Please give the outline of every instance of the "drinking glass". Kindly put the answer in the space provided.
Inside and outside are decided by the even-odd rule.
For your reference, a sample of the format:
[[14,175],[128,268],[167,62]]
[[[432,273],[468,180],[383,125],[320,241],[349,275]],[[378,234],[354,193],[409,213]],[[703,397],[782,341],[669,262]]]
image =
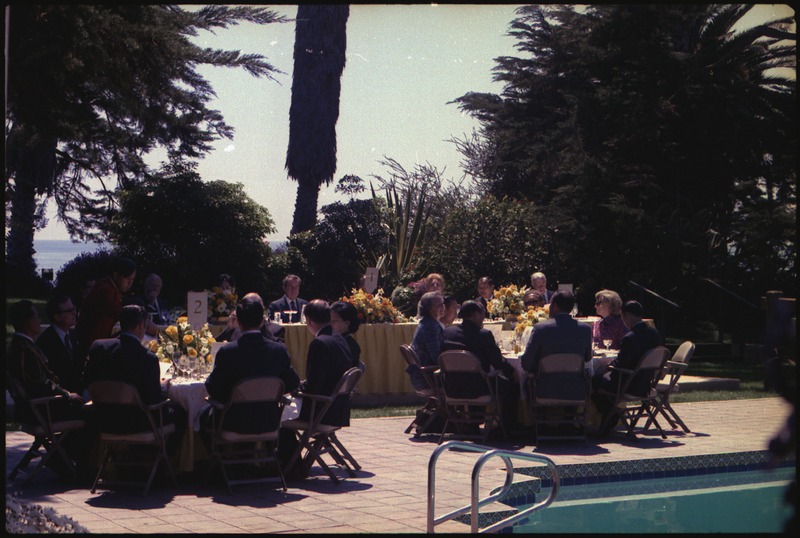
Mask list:
[[612,340],[610,339],[603,339],[603,345],[605,346],[606,350],[609,350],[612,343]]

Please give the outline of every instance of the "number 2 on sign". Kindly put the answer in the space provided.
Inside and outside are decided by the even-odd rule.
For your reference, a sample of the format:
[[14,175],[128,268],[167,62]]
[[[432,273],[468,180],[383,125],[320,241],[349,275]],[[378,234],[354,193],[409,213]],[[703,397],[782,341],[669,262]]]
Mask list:
[[188,321],[191,326],[196,329],[201,328],[208,318],[208,296],[206,292],[187,292],[187,305],[192,305],[188,310]]

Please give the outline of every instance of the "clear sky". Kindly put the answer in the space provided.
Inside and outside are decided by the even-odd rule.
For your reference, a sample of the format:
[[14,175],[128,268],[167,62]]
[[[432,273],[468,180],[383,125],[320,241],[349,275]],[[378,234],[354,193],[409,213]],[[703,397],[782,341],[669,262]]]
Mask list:
[[[347,60],[342,79],[339,120],[337,125],[338,165],[334,180],[351,173],[368,180],[373,174],[386,176],[387,170],[378,161],[389,156],[411,171],[416,163],[435,165],[448,178],[461,179],[460,155],[449,139],[470,133],[478,124],[449,102],[470,91],[500,93],[503,85],[491,81],[495,57],[517,54],[515,40],[507,35],[517,5],[444,4],[386,5],[351,5],[347,28]],[[242,70],[203,67],[201,71],[215,89],[219,98],[208,105],[222,112],[227,122],[236,129],[234,139],[217,141],[214,150],[200,163],[199,174],[206,180],[221,180],[243,183],[248,196],[268,209],[278,229],[269,241],[284,241],[290,231],[296,194],[296,182],[288,178],[284,167],[288,140],[295,24],[291,23],[263,25],[245,24],[197,36],[198,45],[261,54],[282,72],[275,81],[253,78]],[[758,5],[751,19],[772,19],[794,13],[787,5]],[[69,239],[51,208],[49,226],[36,234],[36,239]],[[334,192],[334,183],[321,189],[318,207],[342,198]],[[296,6],[275,6],[277,12],[294,19]]]

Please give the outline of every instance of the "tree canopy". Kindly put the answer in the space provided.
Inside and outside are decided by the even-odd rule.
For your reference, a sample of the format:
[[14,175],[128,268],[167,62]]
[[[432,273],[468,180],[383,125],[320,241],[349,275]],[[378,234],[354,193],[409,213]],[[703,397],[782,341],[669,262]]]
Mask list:
[[279,287],[279,283],[268,281],[265,269],[270,265],[271,249],[265,238],[276,231],[269,211],[245,195],[243,184],[220,181],[203,181],[190,166],[167,166],[163,173],[135,184],[120,193],[119,208],[104,227],[112,243],[118,245],[117,253],[136,260],[141,275],[151,272],[159,273],[164,282],[164,292],[174,302],[185,299],[185,291],[211,289],[220,273],[235,275],[238,289],[265,293]]
[[[787,32],[793,18],[773,21],[748,29],[735,28],[751,6],[694,4],[592,5],[579,9],[569,5],[521,7],[510,28],[521,56],[496,58],[495,79],[505,83],[502,94],[469,93],[455,100],[461,108],[481,121],[477,139],[460,141],[469,168],[493,195],[525,198],[542,209],[556,232],[562,278],[574,281],[587,263],[595,263],[597,285],[619,285],[640,274],[657,290],[671,293],[686,275],[721,279],[736,291],[746,288],[751,295],[773,287],[794,290],[794,241],[786,227],[794,228],[796,128],[795,34]],[[765,243],[756,229],[780,231]]]
[[280,72],[261,55],[200,47],[190,39],[202,30],[214,31],[244,22],[264,24],[287,20],[262,7],[210,6],[188,11],[175,5],[13,5],[8,9],[8,84],[6,118],[6,182],[8,226],[7,262],[24,272],[33,270],[32,245],[34,227],[42,223],[37,207],[50,196],[56,201],[58,216],[74,239],[93,239],[115,201],[116,187],[128,188],[144,178],[148,170],[143,157],[157,148],[191,161],[209,150],[214,139],[232,136],[233,131],[220,112],[207,106],[215,95],[212,87],[196,70],[201,65],[242,68],[254,76],[271,78]]

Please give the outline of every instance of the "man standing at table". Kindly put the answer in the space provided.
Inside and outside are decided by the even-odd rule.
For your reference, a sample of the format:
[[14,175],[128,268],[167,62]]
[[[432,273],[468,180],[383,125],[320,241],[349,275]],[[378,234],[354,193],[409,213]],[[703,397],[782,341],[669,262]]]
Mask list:
[[[132,304],[123,307],[120,314],[120,333],[117,337],[97,340],[90,346],[84,377],[84,383],[87,388],[95,381],[118,381],[128,383],[136,388],[142,401],[146,405],[159,404],[166,399],[167,387],[161,384],[161,373],[158,359],[155,354],[141,344],[149,321],[147,312],[143,306]],[[100,430],[115,433],[132,433],[150,430],[149,422],[140,413],[131,409],[129,413],[123,414],[120,410],[95,406],[94,413]],[[175,432],[167,438],[167,449],[169,454],[174,454],[181,441],[187,423],[186,412],[177,402],[169,401],[160,411],[164,424],[175,424]]]
[[[206,390],[211,398],[222,403],[228,403],[234,385],[244,379],[251,377],[278,377],[283,381],[285,394],[298,389],[300,381],[297,373],[291,364],[291,359],[285,345],[263,335],[261,331],[264,314],[263,302],[257,294],[249,293],[240,300],[236,307],[236,315],[241,332],[241,337],[222,346],[217,353],[213,370],[205,382]],[[255,433],[272,430],[281,418],[276,407],[264,402],[236,406],[226,415],[225,429],[241,433]],[[210,429],[213,410],[209,409],[201,415],[201,423]]]
[[[296,275],[290,274],[285,277],[282,284],[284,293],[283,297],[270,303],[268,308],[270,320],[274,320],[275,313],[280,313],[280,318],[282,323],[298,323],[301,318],[301,312],[307,301],[298,297],[300,289],[301,281],[300,277]],[[286,312],[293,312],[291,315]]]
[[[500,401],[503,424],[507,431],[517,430],[517,410],[519,398],[519,384],[514,382],[514,368],[505,359],[496,343],[492,332],[483,328],[485,314],[483,306],[477,301],[469,300],[464,302],[459,311],[459,316],[462,320],[461,324],[450,325],[444,330],[442,351],[453,350],[467,350],[479,358],[483,371],[489,374],[491,367],[501,371],[504,377],[498,378],[498,397]],[[453,378],[458,374],[449,374],[451,379],[447,381],[449,394],[455,397],[472,398],[487,394],[488,388],[483,380],[471,375],[464,380],[457,379],[453,384]]]
[[564,290],[554,293],[550,303],[549,320],[534,325],[531,335],[525,350],[520,358],[523,369],[533,374],[537,373],[540,359],[545,356],[556,353],[572,353],[581,355],[587,364],[591,362],[592,352],[592,330],[590,326],[576,320],[569,314],[575,303],[574,295],[568,291]]
[[[601,424],[606,424],[605,430],[599,432],[601,436],[607,434],[619,421],[612,419],[605,421],[610,412],[619,412],[612,408],[614,402],[612,396],[596,393],[599,388],[611,392],[616,392],[619,381],[620,373],[613,369],[617,367],[629,370],[634,370],[645,352],[655,347],[662,345],[661,335],[657,330],[643,321],[644,312],[640,303],[636,301],[627,301],[622,307],[621,316],[625,325],[630,331],[622,339],[618,356],[610,363],[609,368],[604,374],[593,378],[592,382],[593,390],[592,399],[602,416]],[[641,372],[630,383],[628,392],[632,394],[647,394],[652,373],[647,372]]]
[[123,303],[123,297],[130,289],[136,277],[136,263],[129,259],[117,257],[111,263],[111,274],[97,281],[88,295],[82,302],[76,328],[81,359],[85,359],[89,348],[96,339],[110,338],[115,324],[120,320],[120,314]]

